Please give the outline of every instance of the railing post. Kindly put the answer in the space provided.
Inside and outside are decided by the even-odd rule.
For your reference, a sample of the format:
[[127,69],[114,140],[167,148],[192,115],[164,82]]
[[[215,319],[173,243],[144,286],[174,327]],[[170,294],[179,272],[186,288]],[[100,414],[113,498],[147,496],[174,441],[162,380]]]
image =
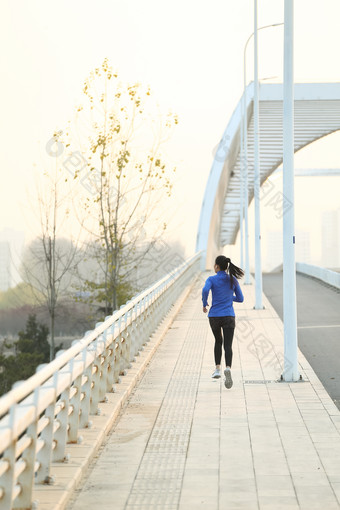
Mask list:
[[134,318],[132,326],[132,334],[134,342],[134,349],[132,353],[132,360],[135,361],[137,356],[139,355],[142,348],[143,340],[142,335],[142,331],[141,310],[140,303],[137,303],[134,307],[134,313],[133,311]]
[[125,333],[124,358],[125,363],[124,364],[124,370],[131,367],[131,363],[133,359],[134,355],[135,345],[135,338],[133,334],[133,307],[127,313],[125,317],[126,321],[125,322]]
[[100,398],[100,385],[101,363],[101,356],[98,355],[98,338],[94,343],[92,351],[94,355],[94,359],[92,365],[92,383],[90,405],[90,415],[94,415],[98,414],[98,405]]
[[142,347],[147,344],[148,338],[148,332],[146,324],[147,313],[146,308],[146,297],[144,297],[142,303],[140,304],[141,320],[141,331],[142,343]]
[[106,394],[107,390],[107,384],[109,365],[109,359],[108,361],[109,353],[109,349],[106,345],[106,337],[105,332],[102,336],[101,342],[103,345],[103,352],[101,355],[102,360],[101,367],[100,375],[99,390],[99,402],[106,402],[107,400]]
[[9,427],[12,432],[12,438],[10,446],[5,450],[3,457],[3,461],[8,463],[8,467],[6,471],[2,477],[2,482],[4,493],[1,503],[3,510],[11,510],[12,506],[13,497],[14,489],[14,478],[15,468],[16,454],[15,456],[17,439],[14,435],[14,426],[15,420],[16,404],[10,408],[9,423]]
[[[106,388],[106,392],[110,392],[114,391],[114,374],[115,352],[115,345],[114,336],[110,331],[109,335],[111,336],[111,342],[107,349],[108,349],[107,360],[107,369]],[[111,328],[111,332],[113,330],[114,332],[114,328]]]
[[36,478],[36,482],[49,484],[53,482],[50,476],[50,468],[52,455],[53,441],[53,435],[55,412],[56,390],[58,382],[58,371],[54,375],[52,385],[40,388],[39,400],[42,398],[42,394],[46,393],[49,394],[52,389],[54,394],[52,403],[49,404],[45,412],[45,417],[48,421],[40,436],[40,439],[43,443],[42,447],[37,454],[37,459],[39,466]]
[[121,331],[121,327],[122,317],[120,317],[117,324],[118,334],[114,342],[114,383],[120,383],[121,361],[121,338],[122,340]]
[[115,388],[115,384],[119,382],[119,360],[117,357],[117,351],[119,347],[118,343],[119,335],[119,320],[118,323],[115,323],[113,329],[112,335],[113,335],[112,350],[112,354],[111,371],[112,373],[111,378],[113,390]]
[[39,396],[39,389],[37,388],[34,392],[33,403],[29,405],[34,406],[35,412],[35,417],[33,422],[28,428],[26,434],[31,440],[30,444],[24,451],[22,455],[22,460],[25,462],[26,466],[24,470],[20,475],[18,479],[18,483],[21,487],[21,491],[15,500],[13,506],[14,509],[31,508],[33,487],[34,483],[35,467],[37,436],[38,416],[37,412]]
[[131,325],[130,332],[131,336],[130,355],[130,362],[135,361],[137,355],[138,356],[141,349],[140,327],[139,305],[135,304],[131,310]]
[[69,384],[65,390],[61,394],[59,401],[62,405],[63,402],[63,407],[57,416],[57,420],[59,423],[59,427],[54,436],[54,438],[56,445],[53,451],[52,460],[55,462],[60,462],[65,460],[65,452],[67,441],[68,434],[67,429],[69,413],[69,405],[70,399],[69,399],[71,380],[72,382],[72,371],[70,371],[71,367],[69,365],[69,369],[58,373],[61,375],[68,374],[70,380]]
[[[81,389],[82,381],[83,374],[80,374],[74,381],[72,388],[75,390],[75,394],[70,398],[70,405],[72,408],[72,412],[69,417],[69,422],[68,439],[67,439],[69,443],[76,443],[78,439],[79,422],[80,412]],[[74,369],[76,364],[81,363],[85,368],[84,352],[83,355],[83,360],[71,360],[71,373],[73,374]]]
[[147,295],[147,299],[148,303],[144,319],[146,326],[146,339],[147,337],[146,343],[150,340],[152,329],[153,331],[153,315],[155,304],[154,306],[153,299],[153,294]]
[[[84,375],[86,380],[82,388],[82,392],[84,395],[84,397],[81,401],[81,410],[79,424],[79,428],[86,428],[89,424],[90,404],[91,396],[92,374],[92,368],[93,364],[92,361],[88,367],[87,367]],[[88,351],[86,347],[83,352],[84,359],[86,363],[88,355]]]
[[130,358],[130,344],[129,346],[131,340],[130,335],[130,326],[129,328],[130,320],[130,315],[131,309],[122,317],[122,321],[124,318],[124,324],[120,335],[121,339],[120,344],[120,375],[126,375],[126,370],[131,367]]
[[104,337],[106,347],[105,350],[105,360],[103,368],[105,391],[105,393],[113,391],[114,379],[114,369],[113,371],[114,363],[114,350],[115,352],[114,345],[114,325],[113,325],[105,331],[103,335]]
[[126,317],[125,315],[119,319],[119,334],[117,338],[116,359],[116,369],[117,369],[116,373],[118,373],[118,377],[117,382],[121,383],[120,382],[120,376],[125,374],[124,373],[125,368],[124,361],[126,336],[124,329],[125,329],[123,325],[122,324],[124,319],[124,323],[126,323]]

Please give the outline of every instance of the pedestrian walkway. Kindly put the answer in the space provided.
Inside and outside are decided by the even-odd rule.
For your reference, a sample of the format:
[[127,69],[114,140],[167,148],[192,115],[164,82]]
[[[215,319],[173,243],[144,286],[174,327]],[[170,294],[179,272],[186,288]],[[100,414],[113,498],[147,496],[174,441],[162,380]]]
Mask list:
[[109,436],[68,505],[68,510],[108,509],[121,510],[193,510],[201,508],[212,510],[299,509],[340,509],[340,414],[303,355],[299,353],[302,381],[295,383],[277,382],[282,372],[283,354],[283,324],[264,296],[265,310],[254,310],[254,285],[242,286],[245,297],[244,303],[235,303],[237,322],[234,344],[233,376],[234,384],[231,390],[224,388],[223,379],[215,380],[210,377],[214,368],[213,353],[213,340],[207,317],[203,314],[200,296],[202,278],[192,290],[175,318],[113,427]]

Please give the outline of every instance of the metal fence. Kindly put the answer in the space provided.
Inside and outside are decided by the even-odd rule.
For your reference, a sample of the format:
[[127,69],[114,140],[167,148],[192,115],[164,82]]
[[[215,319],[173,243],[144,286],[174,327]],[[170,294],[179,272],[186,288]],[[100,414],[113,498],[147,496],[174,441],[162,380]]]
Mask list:
[[52,462],[65,462],[65,450],[67,443],[77,443],[80,429],[89,426],[89,416],[98,413],[98,403],[105,401],[105,394],[114,390],[114,386],[129,367],[134,358],[147,342],[189,281],[199,272],[201,254],[196,254],[154,285],[138,295],[102,323],[98,323],[93,331],[88,331],[82,339],[74,341],[70,349],[59,352],[55,360],[39,367],[34,375],[26,381],[17,382],[11,391],[0,399],[0,510],[32,508],[32,492],[34,483],[51,483],[50,468]]

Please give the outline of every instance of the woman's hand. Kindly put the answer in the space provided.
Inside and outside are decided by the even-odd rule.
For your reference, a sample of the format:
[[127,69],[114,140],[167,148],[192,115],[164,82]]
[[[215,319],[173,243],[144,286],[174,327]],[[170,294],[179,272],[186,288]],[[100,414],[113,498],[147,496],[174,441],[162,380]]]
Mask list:
[[207,313],[208,310],[206,305],[204,308],[203,306],[203,312],[206,313]]

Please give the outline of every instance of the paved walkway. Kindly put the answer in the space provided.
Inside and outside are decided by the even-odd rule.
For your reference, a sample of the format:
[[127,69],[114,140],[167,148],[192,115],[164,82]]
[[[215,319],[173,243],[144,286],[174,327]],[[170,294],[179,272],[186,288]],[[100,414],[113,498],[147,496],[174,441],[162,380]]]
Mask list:
[[201,312],[200,281],[187,298],[135,389],[95,462],[90,467],[87,478],[78,490],[68,508],[74,510],[100,509],[129,510],[193,510],[201,508],[212,510],[299,509],[340,509],[340,414],[301,352],[299,359],[303,382],[289,384],[276,382],[280,375],[283,356],[283,325],[268,301],[264,298],[265,310],[254,310],[254,285],[244,286],[245,302],[235,304],[237,325],[234,343],[233,388],[226,390],[222,380],[212,380],[213,362],[213,341],[206,316]]

